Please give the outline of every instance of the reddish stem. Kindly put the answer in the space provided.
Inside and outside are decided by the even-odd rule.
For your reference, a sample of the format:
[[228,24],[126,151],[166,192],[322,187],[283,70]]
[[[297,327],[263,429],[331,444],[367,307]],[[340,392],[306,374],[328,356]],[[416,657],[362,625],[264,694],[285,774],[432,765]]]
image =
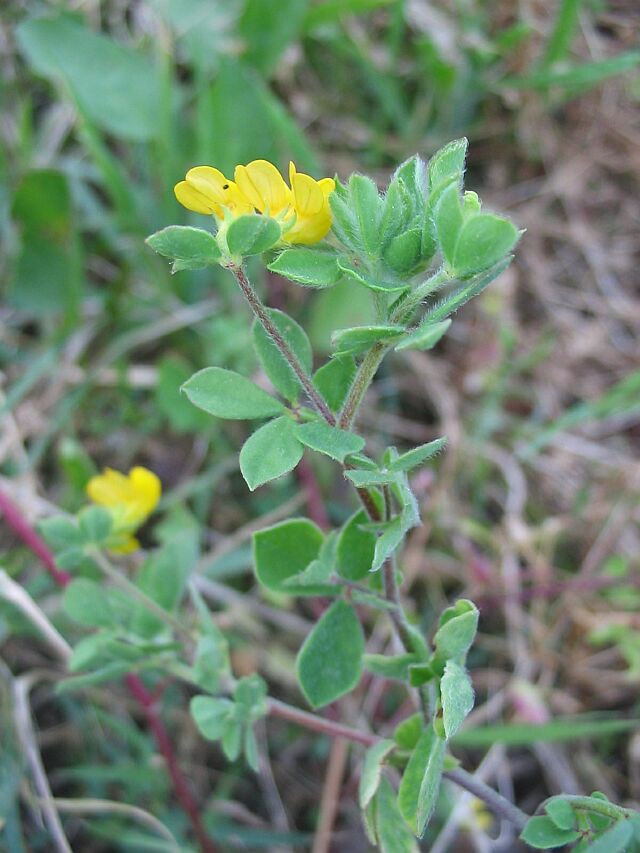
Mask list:
[[[158,749],[164,758],[177,800],[188,817],[203,853],[216,853],[216,847],[208,835],[201,821],[199,807],[179,767],[172,742],[155,706],[156,698],[147,689],[139,676],[131,673],[125,677],[125,682],[130,692],[139,705],[156,742]],[[26,520],[20,510],[2,490],[0,490],[0,509],[8,525],[31,551],[39,558],[58,586],[66,587],[72,579],[71,575],[56,566],[54,556],[46,544]]]

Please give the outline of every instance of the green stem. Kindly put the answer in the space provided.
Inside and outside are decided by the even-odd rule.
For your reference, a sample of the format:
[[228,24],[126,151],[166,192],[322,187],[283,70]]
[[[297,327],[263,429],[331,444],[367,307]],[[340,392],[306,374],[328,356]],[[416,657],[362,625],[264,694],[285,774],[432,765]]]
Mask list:
[[267,310],[249,281],[243,268],[235,265],[229,267],[252,310],[254,314],[296,375],[302,387],[317,410],[331,427],[336,425],[336,419],[321,395],[314,386],[311,378],[269,317]]
[[175,635],[183,640],[191,648],[194,644],[194,636],[171,614],[160,606],[135,585],[131,582],[114,567],[99,549],[93,547],[87,551],[87,555],[93,559],[103,573],[117,586],[126,592],[129,597],[137,602],[170,628]]
[[384,344],[378,342],[371,347],[361,363],[339,417],[338,424],[342,429],[350,429],[357,414],[358,409],[385,354],[387,349]]
[[494,814],[510,822],[521,832],[531,816],[524,812],[489,786],[461,768],[456,768],[443,773],[444,777],[455,783],[483,801]]

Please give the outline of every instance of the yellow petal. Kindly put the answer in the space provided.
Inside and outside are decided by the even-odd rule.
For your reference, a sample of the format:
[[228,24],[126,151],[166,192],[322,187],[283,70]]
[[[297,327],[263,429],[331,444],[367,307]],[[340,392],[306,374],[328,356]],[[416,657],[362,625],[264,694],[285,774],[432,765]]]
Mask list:
[[283,238],[283,242],[294,244],[303,244],[310,245],[323,239],[331,228],[332,219],[329,210],[323,209],[320,213],[313,217],[298,217],[294,225],[286,233]]
[[325,202],[325,197],[318,183],[314,179],[307,175],[302,173],[297,173],[292,176],[292,180],[291,184],[294,198],[294,205],[297,213],[302,216],[313,216],[319,214]]
[[186,208],[197,213],[206,214],[214,214],[218,216],[222,216],[222,211],[220,207],[208,197],[204,195],[187,182],[183,181],[175,185],[174,189],[174,193],[178,201]]
[[285,210],[291,204],[291,193],[284,180],[274,165],[265,160],[255,160],[245,166],[237,166],[234,175],[238,188],[254,207],[262,213],[267,212],[273,216]]
[[129,482],[126,476],[112,469],[106,468],[103,474],[92,477],[89,481],[86,487],[86,491],[89,497],[93,502],[108,508],[112,508],[126,502],[129,494]]
[[109,551],[116,554],[127,554],[139,549],[140,544],[136,537],[129,534],[125,534],[114,538],[113,543],[108,546]]
[[160,499],[162,489],[160,480],[155,473],[141,466],[136,466],[129,473],[129,481],[133,496],[146,515],[149,515],[156,507]]
[[223,203],[226,195],[226,191],[229,187],[229,182],[223,173],[213,167],[207,166],[197,166],[188,171],[186,177],[186,181],[197,190],[212,201],[219,204]]
[[318,181],[318,185],[321,189],[326,200],[332,191],[333,192],[335,188],[335,180],[332,178],[324,178]]

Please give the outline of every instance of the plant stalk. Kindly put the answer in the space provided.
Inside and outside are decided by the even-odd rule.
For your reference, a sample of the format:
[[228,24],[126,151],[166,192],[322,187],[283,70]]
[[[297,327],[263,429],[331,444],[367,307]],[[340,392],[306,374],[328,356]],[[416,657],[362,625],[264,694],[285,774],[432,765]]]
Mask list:
[[252,310],[254,314],[296,375],[304,390],[316,409],[330,426],[336,426],[336,419],[321,395],[314,386],[311,378],[271,320],[264,305],[255,291],[242,267],[233,265],[229,267]]
[[349,430],[354,421],[361,403],[382,360],[387,350],[385,345],[379,342],[370,348],[360,365],[338,420],[339,428]]

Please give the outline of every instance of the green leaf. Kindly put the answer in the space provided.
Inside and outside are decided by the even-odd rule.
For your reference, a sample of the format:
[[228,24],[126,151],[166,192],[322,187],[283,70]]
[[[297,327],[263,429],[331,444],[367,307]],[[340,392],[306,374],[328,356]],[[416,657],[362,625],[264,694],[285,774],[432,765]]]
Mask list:
[[323,707],[353,689],[357,684],[362,673],[362,659],[365,647],[363,630],[354,608],[342,600],[334,602],[323,615],[307,637],[297,657],[296,664],[297,677],[306,699],[313,708]]
[[223,735],[221,743],[222,749],[227,759],[233,762],[239,757],[242,746],[242,741],[243,727],[236,719],[232,719],[227,726]]
[[429,727],[420,736],[403,774],[398,795],[398,805],[403,816],[418,838],[422,836],[435,807],[441,780],[446,743],[434,733],[433,728]]
[[357,366],[353,356],[335,356],[315,372],[313,379],[313,383],[333,412],[338,412],[343,405],[357,372]]
[[375,548],[376,538],[375,534],[370,530],[363,529],[362,525],[366,525],[369,520],[367,513],[363,510],[358,510],[344,525],[339,535],[336,552],[336,566],[338,574],[345,579],[352,581],[357,581],[367,576],[372,566]]
[[389,184],[384,197],[384,202],[380,226],[380,239],[383,245],[387,246],[395,236],[406,229],[412,216],[415,205],[415,201],[405,182],[396,173]]
[[512,260],[512,256],[507,256],[489,269],[473,277],[445,297],[426,313],[422,326],[443,320],[471,299],[479,294],[508,267]]
[[84,543],[84,538],[76,521],[62,516],[54,516],[40,520],[38,524],[38,529],[45,540],[55,552],[61,551],[74,546],[80,546]]
[[196,373],[180,388],[195,406],[217,417],[231,419],[258,419],[281,414],[284,408],[280,402],[245,377],[233,371],[217,367],[208,367]]
[[398,516],[386,524],[381,535],[376,541],[373,563],[371,569],[372,572],[378,571],[382,566],[388,557],[393,553],[403,540],[407,529],[401,517]]
[[256,214],[248,214],[233,219],[226,233],[226,242],[231,255],[243,257],[260,254],[272,248],[280,239],[282,235],[280,225],[268,216]]
[[536,725],[521,723],[507,723],[466,729],[455,736],[455,743],[462,746],[486,748],[495,743],[502,743],[512,746],[527,746],[537,742],[569,742],[581,738],[602,738],[632,729],[637,726],[637,719],[603,719],[593,715],[586,714],[573,717],[567,717]]
[[76,672],[91,667],[95,667],[96,663],[105,656],[105,646],[113,635],[107,632],[101,631],[82,638],[73,648],[73,652],[68,662],[67,667],[70,672]]
[[[269,379],[285,398],[292,402],[296,402],[302,389],[299,379],[273,340],[257,320],[253,323],[252,334],[255,351]],[[266,309],[269,318],[291,350],[298,359],[307,374],[311,373],[313,357],[311,345],[305,332],[293,319],[283,312],[276,309]]]
[[305,286],[320,288],[332,286],[339,280],[341,273],[337,264],[337,257],[334,252],[317,249],[286,249],[278,255],[276,259],[267,266],[269,270]]
[[268,77],[276,68],[281,56],[288,44],[296,39],[299,35],[308,4],[307,0],[246,0],[242,14],[238,23],[238,36],[243,44],[243,55],[249,63],[255,66],[263,76]]
[[425,444],[417,447],[398,456],[389,463],[390,470],[394,472],[399,471],[408,471],[420,465],[437,454],[446,445],[447,439],[445,436]]
[[65,611],[70,618],[82,625],[94,627],[109,627],[115,624],[116,618],[104,586],[94,581],[84,578],[79,578],[72,581],[65,590],[63,604]]
[[220,688],[222,679],[230,674],[230,666],[227,642],[221,632],[216,637],[210,632],[199,638],[196,649],[193,670],[194,681],[201,687],[211,693],[215,692]]
[[565,799],[560,797],[549,800],[544,807],[547,814],[558,828],[565,830],[569,830],[574,828],[576,821],[576,816],[570,803]]
[[370,747],[366,752],[361,772],[359,787],[359,803],[361,809],[365,809],[375,794],[380,783],[382,765],[386,757],[396,746],[395,741],[386,739],[388,740],[382,740]]
[[261,427],[248,438],[240,451],[239,460],[241,472],[250,490],[254,489],[293,470],[303,456],[303,447],[295,434],[295,423],[286,415],[269,422]]
[[68,179],[63,173],[50,169],[32,169],[23,176],[13,193],[11,212],[17,245],[15,262],[8,267],[10,274],[7,298],[11,307],[35,316],[55,314],[64,316],[66,321],[77,322],[84,283],[83,257],[76,224],[76,218]]
[[407,273],[415,268],[419,262],[421,258],[422,230],[418,229],[412,229],[393,237],[383,252],[383,256],[384,260],[391,269],[399,273]]
[[445,671],[440,683],[440,687],[444,729],[446,738],[449,739],[454,736],[473,707],[474,703],[474,691],[470,677],[465,667],[450,659],[446,662]]
[[332,426],[320,421],[297,425],[295,429],[295,435],[305,446],[331,457],[342,463],[346,457],[363,449],[365,445],[365,440],[354,433]]
[[419,853],[419,848],[399,809],[397,799],[390,782],[384,776],[381,780],[375,800],[376,805],[375,812],[375,821],[378,844],[381,853]]
[[221,253],[216,239],[210,232],[196,227],[171,225],[149,236],[145,242],[157,253],[174,261],[172,268],[173,273],[183,270],[201,269],[216,263],[220,259]]
[[395,482],[397,478],[397,472],[375,470],[363,469],[358,468],[345,471],[344,476],[348,479],[358,488],[391,484]]
[[444,335],[447,331],[452,322],[449,318],[441,322],[425,322],[412,332],[403,337],[401,341],[394,346],[395,350],[400,351],[408,349],[423,350],[428,350],[434,347]]
[[616,823],[602,835],[591,843],[586,849],[586,853],[623,853],[637,848],[631,848],[627,845],[633,840],[634,831],[630,821],[623,819]]
[[353,174],[349,180],[349,188],[352,206],[359,232],[362,244],[367,254],[371,257],[378,257],[380,249],[379,222],[381,216],[382,202],[377,187],[373,181],[365,175]]
[[87,506],[78,513],[78,519],[79,529],[86,542],[99,545],[106,540],[111,532],[113,525],[113,519],[110,513],[104,507],[98,506]]
[[465,137],[450,142],[432,156],[428,163],[428,169],[429,189],[430,193],[437,189],[440,185],[453,179],[461,179],[464,172],[468,141]]
[[407,682],[409,681],[409,666],[416,663],[417,659],[416,655],[412,653],[406,653],[392,656],[379,654],[366,654],[364,657],[364,668],[375,675],[386,679]]
[[119,661],[113,661],[91,672],[78,676],[64,679],[56,684],[56,692],[61,694],[76,690],[99,685],[120,679],[130,670],[131,664]]
[[415,747],[422,733],[423,721],[423,717],[421,713],[417,712],[404,720],[395,727],[394,734],[394,739],[399,747],[404,750],[413,750]]
[[223,698],[214,698],[202,696],[195,696],[190,703],[190,712],[198,729],[205,739],[215,741],[221,739],[232,723],[234,718],[235,708],[234,704],[231,700]]
[[460,231],[450,263],[455,275],[459,277],[463,277],[483,271],[497,263],[514,248],[520,236],[520,232],[509,220],[490,214],[478,214],[466,219]]
[[237,704],[239,712],[247,718],[251,720],[255,720],[266,715],[267,711],[267,705],[266,701],[267,693],[267,686],[264,680],[258,674],[254,673],[240,679],[235,686],[233,694],[234,699]]
[[567,830],[558,828],[552,820],[546,816],[538,816],[530,818],[520,836],[520,838],[532,847],[536,849],[551,849],[571,843],[579,838],[579,833],[573,829]]
[[344,275],[360,284],[375,292],[392,293],[406,290],[410,287],[406,282],[395,280],[382,280],[375,278],[367,271],[363,269],[343,256],[339,256],[337,262],[339,268]]
[[453,269],[456,248],[463,225],[463,215],[459,192],[459,187],[457,183],[453,183],[442,192],[434,211],[434,221],[440,247],[449,268]]
[[55,17],[30,18],[17,27],[16,36],[22,51],[35,71],[56,84],[62,82],[94,124],[107,132],[129,140],[144,141],[157,137],[162,126],[162,80],[160,70],[150,55],[135,51],[89,29],[74,15],[62,14]]
[[358,353],[367,349],[379,342],[390,342],[402,336],[405,332],[405,327],[398,325],[378,325],[374,326],[362,326],[338,330],[332,334],[332,343],[338,355]]
[[[314,560],[318,559],[324,539],[323,533],[317,526],[307,519],[291,519],[257,532],[253,537],[253,552],[256,577],[260,583],[272,592],[293,594],[294,590],[286,582],[303,572]],[[322,594],[335,589],[329,586],[306,587],[294,591],[301,594]]]
[[440,619],[440,626],[434,637],[434,643],[438,656],[444,660],[464,658],[475,638],[479,616],[478,610],[472,601],[462,599],[457,601],[455,605],[445,610]]

